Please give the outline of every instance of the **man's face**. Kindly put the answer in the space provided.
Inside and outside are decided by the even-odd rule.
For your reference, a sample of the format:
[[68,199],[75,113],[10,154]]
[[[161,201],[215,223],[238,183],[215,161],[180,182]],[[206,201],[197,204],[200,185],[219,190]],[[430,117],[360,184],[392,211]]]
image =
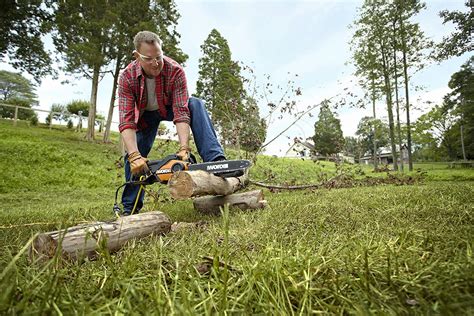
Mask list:
[[163,68],[163,53],[159,44],[155,42],[155,43],[151,44],[147,43],[141,43],[139,50],[134,52],[135,57],[139,62],[146,75],[154,77],[158,76]]

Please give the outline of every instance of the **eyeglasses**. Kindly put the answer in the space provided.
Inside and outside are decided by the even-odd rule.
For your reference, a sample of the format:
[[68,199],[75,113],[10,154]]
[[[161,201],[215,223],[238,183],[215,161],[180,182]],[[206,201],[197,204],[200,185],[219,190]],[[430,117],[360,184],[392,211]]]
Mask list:
[[138,54],[142,61],[144,61],[146,63],[153,63],[154,60],[157,63],[159,63],[163,61],[163,54],[162,54],[158,56],[153,58],[142,54],[135,50],[134,49],[134,53],[136,52]]

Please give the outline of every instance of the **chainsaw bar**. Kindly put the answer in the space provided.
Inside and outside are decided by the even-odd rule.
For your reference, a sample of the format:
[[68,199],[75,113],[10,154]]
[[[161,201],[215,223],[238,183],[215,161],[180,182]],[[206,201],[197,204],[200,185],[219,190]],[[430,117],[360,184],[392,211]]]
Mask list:
[[245,170],[249,168],[251,164],[249,160],[224,160],[222,161],[210,162],[191,164],[188,166],[188,170],[191,171],[200,170],[205,171],[209,173],[223,177],[236,177],[240,176],[244,174]]

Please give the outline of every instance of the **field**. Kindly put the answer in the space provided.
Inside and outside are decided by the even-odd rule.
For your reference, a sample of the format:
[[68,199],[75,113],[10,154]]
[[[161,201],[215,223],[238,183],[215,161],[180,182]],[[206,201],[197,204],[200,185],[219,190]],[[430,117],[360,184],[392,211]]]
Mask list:
[[[59,128],[12,126],[11,121],[0,120],[0,282],[0,314],[130,314],[209,314],[224,313],[247,314],[370,314],[474,314],[474,169],[451,169],[439,164],[419,164],[410,176],[425,178],[414,185],[398,185],[358,186],[350,188],[294,191],[264,191],[270,207],[265,210],[246,212],[225,209],[222,216],[214,217],[200,215],[193,210],[192,201],[172,201],[164,186],[156,185],[149,189],[160,195],[156,199],[148,196],[146,210],[160,210],[178,222],[200,222],[199,227],[186,229],[162,237],[154,236],[132,242],[116,254],[103,253],[98,260],[66,264],[56,261],[42,267],[28,264],[25,246],[36,233],[62,228],[86,221],[113,219],[112,207],[115,189],[123,180],[116,134],[112,144],[90,143],[83,140],[83,135]],[[332,163],[260,157],[250,173],[253,180],[291,184],[318,183],[332,177],[339,170]],[[173,142],[163,142],[154,148],[152,156],[158,158],[175,150]],[[374,174],[365,166],[353,172],[354,179],[388,176],[384,173]]]

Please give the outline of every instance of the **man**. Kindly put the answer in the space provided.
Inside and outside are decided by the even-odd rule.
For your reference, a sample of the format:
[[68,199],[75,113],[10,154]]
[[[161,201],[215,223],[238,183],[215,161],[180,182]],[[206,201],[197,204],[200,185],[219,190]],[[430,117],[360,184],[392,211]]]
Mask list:
[[[198,151],[204,162],[212,161],[225,160],[225,156],[202,100],[188,96],[186,78],[183,68],[176,62],[164,54],[161,48],[162,42],[157,34],[147,31],[140,31],[134,38],[135,49],[133,53],[136,60],[130,63],[120,75],[118,89],[120,122],[119,127],[127,154],[125,156],[125,175],[126,181],[131,180],[132,175],[138,175],[147,169],[147,157],[153,145],[160,121],[173,121],[176,127],[180,146],[177,155],[181,160],[188,160],[190,152],[189,143],[190,128],[191,128]],[[132,185],[126,185],[122,197],[123,215],[129,215],[133,212],[137,213],[143,206],[144,193],[141,194],[135,206],[135,202],[140,187]]]

